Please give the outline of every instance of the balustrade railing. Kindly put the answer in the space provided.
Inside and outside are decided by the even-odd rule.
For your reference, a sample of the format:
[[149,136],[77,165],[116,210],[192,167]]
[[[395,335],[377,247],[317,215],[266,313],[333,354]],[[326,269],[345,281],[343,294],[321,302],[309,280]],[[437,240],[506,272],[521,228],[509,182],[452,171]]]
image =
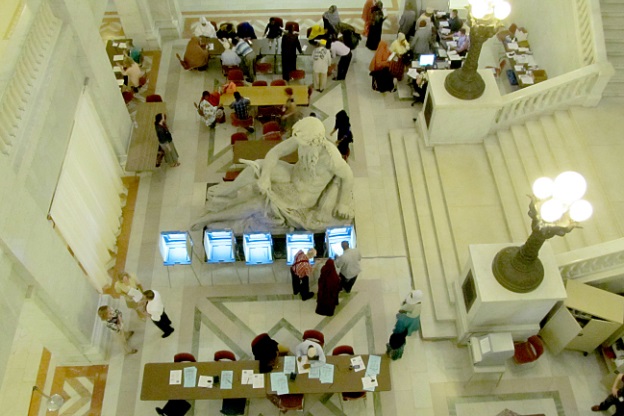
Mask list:
[[563,280],[574,279],[586,283],[591,283],[598,284],[611,279],[619,278],[624,275],[624,238],[619,239],[571,251],[557,255],[557,260]]

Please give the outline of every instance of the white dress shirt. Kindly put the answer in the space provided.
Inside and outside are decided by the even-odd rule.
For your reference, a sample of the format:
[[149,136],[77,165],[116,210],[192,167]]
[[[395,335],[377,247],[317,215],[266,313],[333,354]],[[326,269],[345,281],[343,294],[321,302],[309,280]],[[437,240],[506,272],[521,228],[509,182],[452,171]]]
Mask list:
[[345,56],[349,54],[350,50],[343,42],[337,41],[333,41],[331,44],[331,49],[332,57],[334,58],[337,56],[342,57],[340,56]]
[[164,311],[164,305],[161,296],[157,291],[153,290],[152,291],[154,294],[154,299],[148,302],[146,306],[146,310],[148,314],[150,314],[152,320],[156,322],[160,321],[162,315]]
[[337,257],[335,261],[335,265],[339,270],[342,275],[347,279],[351,279],[359,275],[361,271],[360,262],[361,258],[361,254],[357,249],[353,248],[349,248],[343,252],[343,255]]
[[316,351],[319,357],[318,361],[322,363],[326,363],[326,358],[322,348],[319,344],[313,341],[309,340],[305,340],[295,348],[295,355],[298,357],[307,356],[308,350],[310,346],[316,347]]

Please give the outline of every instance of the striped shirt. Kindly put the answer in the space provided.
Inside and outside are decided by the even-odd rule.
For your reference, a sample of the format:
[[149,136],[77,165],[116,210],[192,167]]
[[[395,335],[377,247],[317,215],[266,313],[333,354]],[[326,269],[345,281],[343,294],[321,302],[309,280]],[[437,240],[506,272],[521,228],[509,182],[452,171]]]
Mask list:
[[311,276],[312,272],[312,268],[306,253],[304,253],[302,249],[296,253],[293,265],[291,267],[291,271],[296,275],[301,278],[308,276]]
[[245,41],[244,40],[240,40],[237,44],[234,50],[239,56],[243,57],[250,53],[254,52],[253,51],[252,47]]

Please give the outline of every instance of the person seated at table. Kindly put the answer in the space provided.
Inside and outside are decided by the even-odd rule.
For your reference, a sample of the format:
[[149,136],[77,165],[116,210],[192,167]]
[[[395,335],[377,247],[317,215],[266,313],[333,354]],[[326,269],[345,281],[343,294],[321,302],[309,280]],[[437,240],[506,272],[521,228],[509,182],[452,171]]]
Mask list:
[[194,31],[194,35],[198,37],[215,38],[217,37],[216,29],[214,27],[206,18],[202,16],[199,20],[199,24],[195,27]]
[[458,13],[457,9],[456,9],[451,10],[451,11],[449,19],[447,21],[449,25],[449,28],[451,32],[455,32],[459,31],[462,27],[463,25],[463,21],[462,19],[458,17]]
[[236,37],[236,32],[232,23],[222,23],[219,27],[216,34],[218,39],[232,39]]
[[141,83],[141,79],[145,74],[138,64],[132,59],[130,57],[126,56],[120,66],[121,72],[127,80],[127,84],[136,94],[142,85]]
[[188,69],[196,69],[200,70],[207,69],[208,59],[209,61],[209,55],[208,51],[201,46],[200,39],[194,35],[188,42],[184,56],[184,62],[188,65]]
[[199,102],[198,107],[198,112],[207,127],[215,128],[216,122],[216,116],[218,107],[212,104],[210,98],[211,94],[207,91],[203,91],[202,96]]
[[263,36],[269,40],[269,45],[271,48],[273,44],[276,43],[276,39],[282,36],[283,29],[279,22],[273,17],[271,17],[264,31]]
[[295,355],[297,356],[297,360],[304,363],[304,368],[306,368],[306,365],[315,366],[322,366],[326,362],[326,358],[321,346],[317,343],[313,341],[309,340],[305,340],[295,348]]
[[223,43],[225,49],[221,56],[221,64],[224,66],[239,66],[241,63],[241,59],[238,54],[234,51],[233,47],[230,41],[226,39]]
[[[234,109],[236,115],[239,120],[246,120],[250,118],[249,111],[250,103],[251,103],[249,99],[241,96],[240,92],[235,91],[233,95],[235,100],[230,104],[230,108]],[[255,130],[251,127],[245,127],[249,133],[253,133]]]
[[276,364],[277,359],[279,355],[279,344],[267,334],[264,334],[252,347],[252,351],[255,360],[259,361],[259,373],[267,373],[271,372]]
[[414,103],[419,102],[424,103],[425,98],[428,85],[428,75],[426,69],[420,68],[416,70],[418,73],[415,79],[412,80]]
[[432,32],[431,27],[427,26],[426,21],[420,21],[420,25],[418,29],[410,42],[410,46],[414,59],[418,58],[421,54],[431,54],[432,52],[433,36]]
[[462,27],[456,34],[457,38],[457,46],[455,49],[458,54],[462,56],[465,56],[468,51],[470,47],[470,39],[468,35],[466,33],[466,29]]

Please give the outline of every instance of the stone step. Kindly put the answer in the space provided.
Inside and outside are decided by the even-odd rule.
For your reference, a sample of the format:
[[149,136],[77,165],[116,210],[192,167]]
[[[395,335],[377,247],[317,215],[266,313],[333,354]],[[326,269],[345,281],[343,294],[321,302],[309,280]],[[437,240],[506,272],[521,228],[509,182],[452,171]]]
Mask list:
[[613,28],[604,28],[604,36],[605,40],[610,42],[612,41],[618,43],[624,43],[624,28],[617,29]]
[[608,50],[607,54],[607,58],[609,62],[613,65],[617,72],[624,72],[624,48],[622,48],[621,54],[617,55],[611,54]]
[[[390,135],[390,142],[402,213],[404,220],[408,249],[410,257],[419,256],[424,259],[424,268],[417,270],[411,270],[414,276],[420,273],[427,276],[429,298],[432,302],[428,311],[433,316],[429,317],[428,331],[433,331],[431,321],[453,321],[455,317],[453,307],[450,301],[445,279],[439,276],[444,273],[436,242],[436,233],[429,207],[428,197],[418,153],[418,146],[414,144],[421,139],[413,129],[410,133],[404,130],[391,130]],[[406,142],[412,143],[410,148],[413,153],[409,153]],[[409,261],[412,268],[415,262]]]
[[601,0],[600,5],[600,10],[602,15],[605,16],[605,15],[618,14],[624,12],[624,4],[619,0],[605,1],[607,0]]

